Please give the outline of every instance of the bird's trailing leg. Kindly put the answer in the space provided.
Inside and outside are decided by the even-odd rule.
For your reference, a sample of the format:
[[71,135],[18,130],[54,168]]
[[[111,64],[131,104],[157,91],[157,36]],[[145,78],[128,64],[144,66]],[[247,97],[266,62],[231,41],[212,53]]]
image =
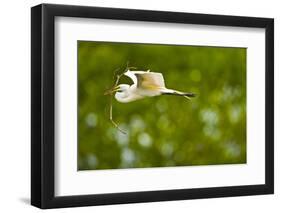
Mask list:
[[191,98],[197,96],[193,93],[188,93],[182,92],[175,90],[174,90],[169,89],[161,94],[166,95],[173,95],[182,96],[189,100],[191,100]]

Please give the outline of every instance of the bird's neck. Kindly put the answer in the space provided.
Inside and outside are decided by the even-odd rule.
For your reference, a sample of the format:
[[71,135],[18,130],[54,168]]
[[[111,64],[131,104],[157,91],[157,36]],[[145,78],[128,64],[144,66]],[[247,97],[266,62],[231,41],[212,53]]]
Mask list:
[[133,95],[135,96],[129,95],[127,96],[121,93],[118,93],[118,91],[115,95],[115,97],[118,102],[125,103],[131,102],[142,98],[141,96]]
[[134,92],[136,88],[135,84],[131,85],[129,89],[127,91],[123,92],[117,92],[115,95],[116,100],[123,103],[127,103],[130,102],[143,98],[142,96],[138,95]]

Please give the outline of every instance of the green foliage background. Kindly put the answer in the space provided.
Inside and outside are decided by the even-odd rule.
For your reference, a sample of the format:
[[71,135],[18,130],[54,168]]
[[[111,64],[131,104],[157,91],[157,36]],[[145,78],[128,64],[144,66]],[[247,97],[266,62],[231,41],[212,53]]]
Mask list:
[[[246,48],[232,48],[210,47],[116,43],[78,41],[78,78],[79,86],[78,99],[79,103],[78,112],[78,170],[150,167],[201,165],[246,163]],[[149,69],[154,72],[161,72],[164,76],[167,87],[183,91],[196,93],[197,97],[189,101],[183,97],[171,96],[163,96],[148,98],[125,104],[113,101],[113,118],[127,134],[120,133],[109,121],[109,96],[105,96],[104,92],[114,84],[114,71],[119,67],[121,72],[125,69],[127,62],[140,70],[145,70]],[[128,78],[122,77],[121,83],[132,83]]]

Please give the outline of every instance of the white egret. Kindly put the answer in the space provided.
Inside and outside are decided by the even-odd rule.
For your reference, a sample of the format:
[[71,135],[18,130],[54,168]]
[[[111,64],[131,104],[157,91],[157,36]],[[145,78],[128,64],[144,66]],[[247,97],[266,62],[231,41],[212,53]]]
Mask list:
[[[195,97],[195,93],[188,93],[175,90],[166,88],[164,80],[162,73],[150,72],[150,70],[144,71],[132,71],[127,68],[125,72],[120,75],[117,75],[116,81],[112,89],[104,93],[111,95],[109,116],[110,120],[115,127],[122,133],[126,134],[126,132],[119,127],[117,123],[113,120],[112,111],[112,96],[115,92],[115,98],[118,102],[125,103],[131,102],[137,100],[142,99],[146,97],[150,97],[162,95],[173,95],[182,96],[188,99]],[[124,84],[118,84],[120,79],[123,75],[125,75],[132,79],[133,83],[132,85]]]
[[148,71],[134,71],[128,70],[123,74],[132,79],[133,83],[132,85],[124,84],[115,85],[115,86],[109,93],[113,94],[115,91],[115,99],[119,102],[126,103],[145,98],[146,97],[150,97],[162,95],[173,95],[182,96],[188,99],[191,97],[195,97],[195,93],[188,93],[166,88],[164,80],[162,73],[152,72]]

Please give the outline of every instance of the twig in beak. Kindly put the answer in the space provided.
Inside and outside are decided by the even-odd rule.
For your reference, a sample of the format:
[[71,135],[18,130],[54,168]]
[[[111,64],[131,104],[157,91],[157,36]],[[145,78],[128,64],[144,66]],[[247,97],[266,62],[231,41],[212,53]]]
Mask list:
[[118,89],[118,84],[120,79],[122,75],[124,75],[125,72],[123,72],[123,73],[119,75],[117,73],[116,77],[116,80],[114,85],[112,89],[107,91],[104,93],[105,95],[109,94],[110,96],[110,103],[109,118],[111,122],[115,127],[116,128],[122,133],[124,134],[128,134],[123,130],[119,127],[119,126],[113,119],[113,103],[112,101],[113,97],[113,93],[117,91],[114,90]]
[[104,92],[104,95],[111,95],[116,92],[117,92],[120,87],[118,85]]
[[127,63],[126,67],[125,72],[131,69],[137,69],[137,67],[129,67],[129,61],[127,61]]
[[113,120],[112,111],[112,99],[113,97],[111,93],[110,102],[110,120],[113,125],[121,132],[124,134],[128,134],[123,130],[121,129],[117,123]]

